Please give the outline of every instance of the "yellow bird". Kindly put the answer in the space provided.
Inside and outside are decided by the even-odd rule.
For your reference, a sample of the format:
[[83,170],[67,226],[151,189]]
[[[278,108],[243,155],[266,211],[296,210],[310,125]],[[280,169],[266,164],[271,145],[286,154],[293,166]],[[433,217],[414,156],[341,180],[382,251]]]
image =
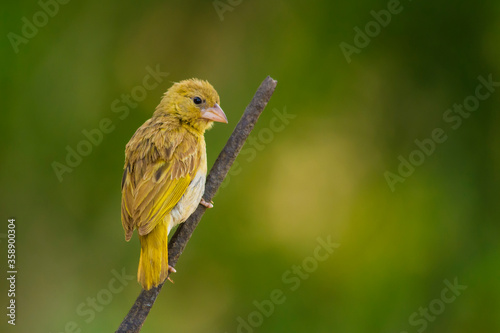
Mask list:
[[202,198],[205,187],[207,169],[206,148],[204,132],[216,122],[227,123],[227,119],[220,105],[219,95],[209,82],[196,79],[191,79],[176,83],[166,92],[151,119],[147,120],[135,133],[126,146],[124,172],[121,185],[122,191],[121,218],[127,242],[131,239],[134,229],[138,230],[141,247],[141,251],[138,272],[138,281],[146,291],[166,280],[169,271],[175,271],[168,263],[168,234],[173,227],[185,221],[195,210],[200,203],[207,207],[213,207]]

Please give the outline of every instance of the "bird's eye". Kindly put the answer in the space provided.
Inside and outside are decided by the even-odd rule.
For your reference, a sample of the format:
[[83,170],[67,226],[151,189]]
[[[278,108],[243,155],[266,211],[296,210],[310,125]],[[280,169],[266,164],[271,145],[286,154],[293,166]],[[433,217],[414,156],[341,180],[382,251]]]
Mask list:
[[200,104],[202,103],[202,99],[199,97],[195,97],[194,96],[193,101],[195,104]]

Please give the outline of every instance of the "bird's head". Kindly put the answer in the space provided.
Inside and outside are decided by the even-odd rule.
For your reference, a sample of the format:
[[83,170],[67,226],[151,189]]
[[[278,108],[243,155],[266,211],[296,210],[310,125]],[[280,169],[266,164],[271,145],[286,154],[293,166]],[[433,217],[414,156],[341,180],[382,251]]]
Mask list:
[[189,79],[174,84],[165,94],[155,113],[158,116],[168,115],[176,118],[183,123],[199,131],[203,132],[211,127],[214,122],[228,123],[227,119],[223,111],[219,106],[220,102],[219,96],[211,84],[206,81],[195,79]]

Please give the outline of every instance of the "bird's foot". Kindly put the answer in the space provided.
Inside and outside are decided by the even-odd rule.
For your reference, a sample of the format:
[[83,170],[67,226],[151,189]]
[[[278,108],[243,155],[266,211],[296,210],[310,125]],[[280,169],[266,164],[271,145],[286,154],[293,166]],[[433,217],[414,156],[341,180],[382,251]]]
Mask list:
[[210,202],[210,203],[204,200],[206,199],[202,198],[200,202],[200,204],[207,208],[213,208],[213,201]]
[[[168,272],[171,273],[176,273],[176,272],[175,268],[169,265],[168,266]],[[169,277],[166,278],[172,283],[174,283],[174,281]]]

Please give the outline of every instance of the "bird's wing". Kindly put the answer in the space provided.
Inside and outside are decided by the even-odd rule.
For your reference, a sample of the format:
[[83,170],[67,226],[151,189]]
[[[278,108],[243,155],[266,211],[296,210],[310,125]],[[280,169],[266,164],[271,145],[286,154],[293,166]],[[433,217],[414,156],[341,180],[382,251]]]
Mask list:
[[[151,232],[177,204],[187,189],[200,164],[201,156],[201,151],[199,143],[194,136],[181,133],[169,134],[168,143],[155,144],[154,140],[141,140],[139,146],[143,146],[145,141],[149,147],[141,147],[129,148],[127,144],[127,151],[139,151],[143,148],[148,149],[149,153],[137,154],[136,158],[131,158],[125,169],[122,184],[122,223],[126,233],[127,241],[131,238],[134,228],[137,228],[140,235],[145,235]],[[165,139],[160,132],[159,139]],[[162,149],[158,146],[168,146]]]

